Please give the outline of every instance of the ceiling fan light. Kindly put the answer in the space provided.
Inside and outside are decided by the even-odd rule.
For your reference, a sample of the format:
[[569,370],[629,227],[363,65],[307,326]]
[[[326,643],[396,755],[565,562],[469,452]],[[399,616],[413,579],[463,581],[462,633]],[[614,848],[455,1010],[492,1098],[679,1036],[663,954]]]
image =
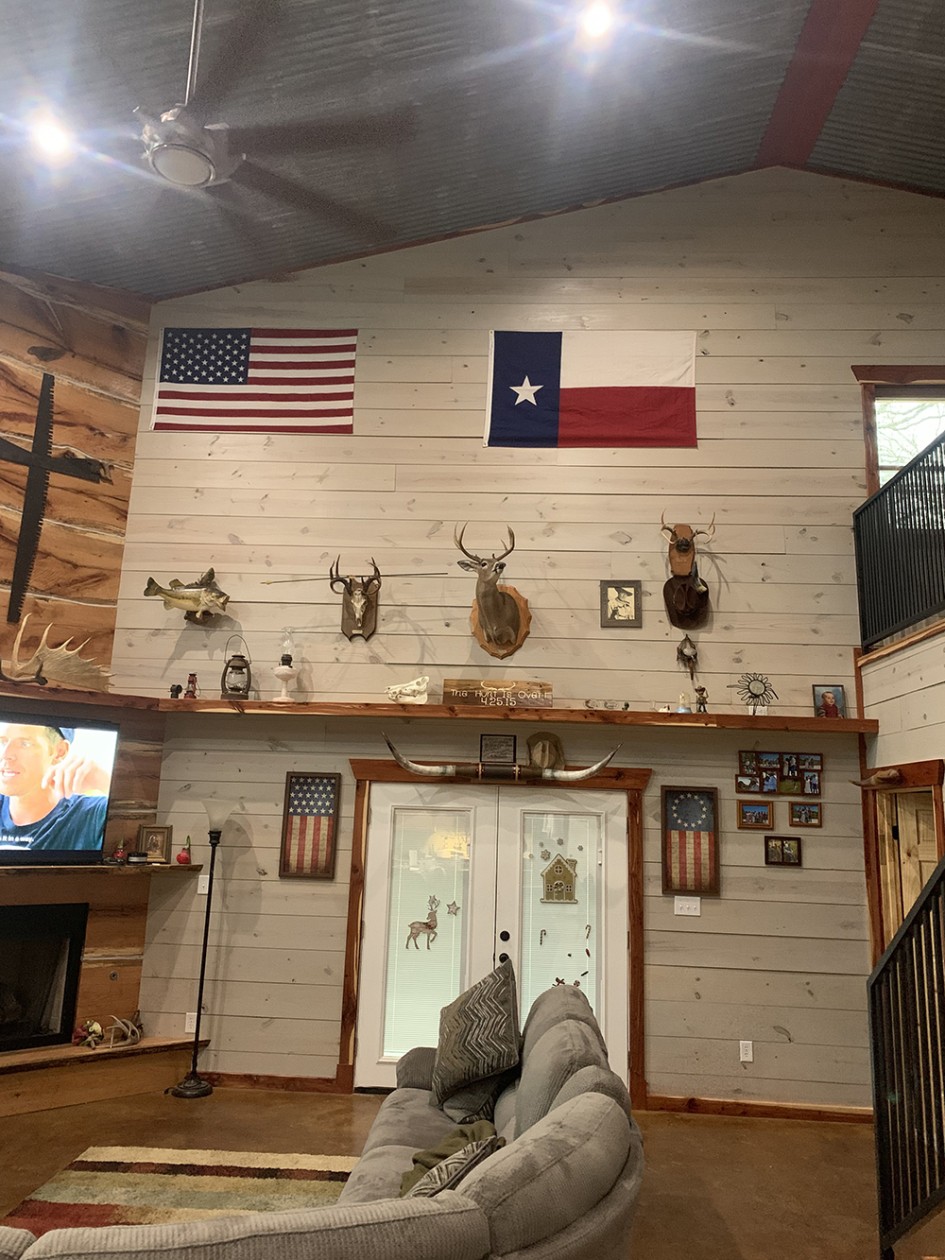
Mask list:
[[212,182],[215,174],[214,164],[208,155],[194,148],[180,144],[157,144],[149,150],[147,155],[149,163],[156,174],[173,184],[186,187],[202,187]]

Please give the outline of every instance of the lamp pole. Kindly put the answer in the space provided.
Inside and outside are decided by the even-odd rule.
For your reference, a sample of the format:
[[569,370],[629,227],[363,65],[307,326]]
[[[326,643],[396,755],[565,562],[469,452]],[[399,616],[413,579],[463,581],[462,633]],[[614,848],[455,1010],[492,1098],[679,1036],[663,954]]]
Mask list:
[[211,828],[208,833],[210,846],[210,860],[208,877],[206,906],[197,999],[195,1027],[190,1071],[179,1084],[168,1088],[165,1092],[177,1097],[188,1098],[205,1097],[213,1092],[213,1086],[197,1073],[197,1065],[209,934],[215,863],[217,850],[221,839],[222,828]]

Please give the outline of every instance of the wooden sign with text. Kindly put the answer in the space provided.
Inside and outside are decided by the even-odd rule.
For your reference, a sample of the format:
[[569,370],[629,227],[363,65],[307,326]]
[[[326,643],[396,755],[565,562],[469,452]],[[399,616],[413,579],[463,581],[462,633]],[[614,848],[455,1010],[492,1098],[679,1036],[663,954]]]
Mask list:
[[444,679],[442,703],[446,705],[475,705],[487,707],[551,708],[553,703],[553,689],[550,683],[527,680],[482,680]]

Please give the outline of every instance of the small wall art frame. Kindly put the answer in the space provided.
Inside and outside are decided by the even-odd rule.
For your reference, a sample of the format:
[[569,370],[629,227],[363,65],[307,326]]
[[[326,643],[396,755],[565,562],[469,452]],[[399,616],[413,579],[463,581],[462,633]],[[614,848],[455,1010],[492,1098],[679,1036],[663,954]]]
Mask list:
[[718,834],[718,793],[716,788],[663,786],[661,793],[662,892],[717,897],[720,893],[720,860]]
[[756,795],[820,796],[821,792],[821,778],[824,762],[822,754],[769,751],[743,750],[738,752],[738,772],[736,776],[735,789],[737,794]]
[[769,866],[791,866],[798,867],[802,865],[801,837],[768,835],[764,839],[765,847],[765,864]]
[[770,829],[774,824],[773,817],[774,811],[773,802],[737,801],[737,828],[742,829],[756,829],[761,830]]
[[146,853],[148,863],[169,863],[173,828],[168,825],[163,826],[143,824],[138,828],[137,851]]
[[813,705],[814,715],[818,717],[843,718],[847,717],[844,685],[836,683],[824,683],[812,685]]
[[333,879],[334,875],[341,778],[341,774],[329,772],[288,772],[286,778],[279,876],[285,878]]
[[789,804],[789,821],[791,826],[796,827],[817,828],[822,827],[823,814],[821,801],[797,801],[791,800]]
[[516,761],[517,742],[516,735],[483,733],[480,737],[480,747],[479,760],[481,764],[504,765],[515,765]]
[[620,580],[612,579],[600,582],[600,623],[602,628],[622,629],[642,628],[642,580]]

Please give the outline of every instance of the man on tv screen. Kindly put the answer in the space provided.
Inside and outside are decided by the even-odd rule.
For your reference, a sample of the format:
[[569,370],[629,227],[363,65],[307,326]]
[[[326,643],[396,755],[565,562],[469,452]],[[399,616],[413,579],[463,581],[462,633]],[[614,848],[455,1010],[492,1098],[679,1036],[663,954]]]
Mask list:
[[108,801],[110,771],[89,758],[76,755],[72,746],[75,733],[74,728],[0,723],[0,848],[19,850],[96,850],[101,846]]

